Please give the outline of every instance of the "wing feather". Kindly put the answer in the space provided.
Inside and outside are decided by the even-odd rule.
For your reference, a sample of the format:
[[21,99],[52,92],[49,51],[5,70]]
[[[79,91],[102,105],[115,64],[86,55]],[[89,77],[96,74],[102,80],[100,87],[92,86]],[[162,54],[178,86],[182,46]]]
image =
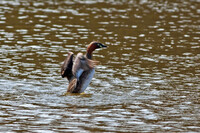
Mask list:
[[73,63],[73,55],[75,55],[71,52],[69,52],[68,55],[64,61],[63,65],[61,67],[61,74],[62,78],[67,77],[68,80],[70,81],[73,77],[72,71]]
[[74,64],[72,70],[73,75],[78,79],[79,79],[79,78],[83,72],[84,70],[82,66],[83,62],[80,60],[83,60],[84,57],[82,53],[78,53],[75,59]]
[[[94,67],[100,62],[92,60],[91,60],[86,57],[81,53],[78,53],[75,59],[71,69],[73,77],[70,82],[68,87],[67,92],[76,93],[80,93],[84,91],[91,81],[92,78],[94,74]],[[68,58],[67,60],[69,60]]]
[[79,80],[79,79],[83,72],[90,70],[88,69],[93,69],[98,63],[98,61],[91,60],[85,57],[82,53],[78,53],[75,59],[74,64],[72,70],[73,75]]

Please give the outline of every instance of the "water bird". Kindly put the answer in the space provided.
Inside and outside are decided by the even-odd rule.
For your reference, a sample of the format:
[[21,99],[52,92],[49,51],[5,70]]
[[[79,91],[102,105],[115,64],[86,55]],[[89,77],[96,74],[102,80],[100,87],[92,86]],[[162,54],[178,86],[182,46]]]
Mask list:
[[78,53],[74,61],[74,53],[72,52],[68,52],[68,55],[64,61],[63,65],[61,67],[61,74],[62,78],[67,78],[69,82],[69,83],[66,94],[67,93],[82,93],[87,88],[93,77],[95,72],[95,66],[100,62],[93,60],[92,59],[92,54],[95,49],[108,47],[99,42],[93,41],[88,45],[86,54],[84,56],[83,53]]

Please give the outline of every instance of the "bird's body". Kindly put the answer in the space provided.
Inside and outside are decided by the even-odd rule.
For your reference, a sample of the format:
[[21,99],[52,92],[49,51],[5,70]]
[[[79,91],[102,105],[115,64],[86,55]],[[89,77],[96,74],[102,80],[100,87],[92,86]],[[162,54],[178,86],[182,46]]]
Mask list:
[[64,79],[66,76],[69,82],[69,85],[67,89],[67,92],[72,93],[82,93],[87,87],[91,81],[94,75],[95,71],[95,67],[98,63],[98,61],[96,61],[92,60],[92,53],[95,49],[103,47],[107,47],[106,46],[100,43],[96,42],[91,42],[87,49],[86,55],[81,54],[83,53],[78,53],[74,61],[73,60],[73,53],[71,52],[69,52],[67,57],[64,62],[64,63],[61,68],[61,75]]

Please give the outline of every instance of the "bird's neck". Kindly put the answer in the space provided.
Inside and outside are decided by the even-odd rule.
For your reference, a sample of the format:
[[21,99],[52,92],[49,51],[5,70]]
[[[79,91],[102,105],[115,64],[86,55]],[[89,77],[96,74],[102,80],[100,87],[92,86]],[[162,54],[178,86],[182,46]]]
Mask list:
[[92,59],[92,53],[96,48],[96,46],[94,45],[89,45],[87,49],[86,56],[88,59]]
[[88,52],[87,51],[86,56],[88,59],[92,59],[92,51],[91,53]]

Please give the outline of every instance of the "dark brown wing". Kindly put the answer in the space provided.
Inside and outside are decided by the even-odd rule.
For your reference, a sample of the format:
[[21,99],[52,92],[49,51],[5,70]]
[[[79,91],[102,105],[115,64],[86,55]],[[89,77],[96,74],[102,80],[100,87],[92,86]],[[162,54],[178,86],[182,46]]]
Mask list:
[[72,73],[73,61],[73,53],[71,52],[69,52],[68,55],[64,61],[63,65],[61,67],[61,74],[62,78],[67,77],[67,78],[69,81],[74,77]]

